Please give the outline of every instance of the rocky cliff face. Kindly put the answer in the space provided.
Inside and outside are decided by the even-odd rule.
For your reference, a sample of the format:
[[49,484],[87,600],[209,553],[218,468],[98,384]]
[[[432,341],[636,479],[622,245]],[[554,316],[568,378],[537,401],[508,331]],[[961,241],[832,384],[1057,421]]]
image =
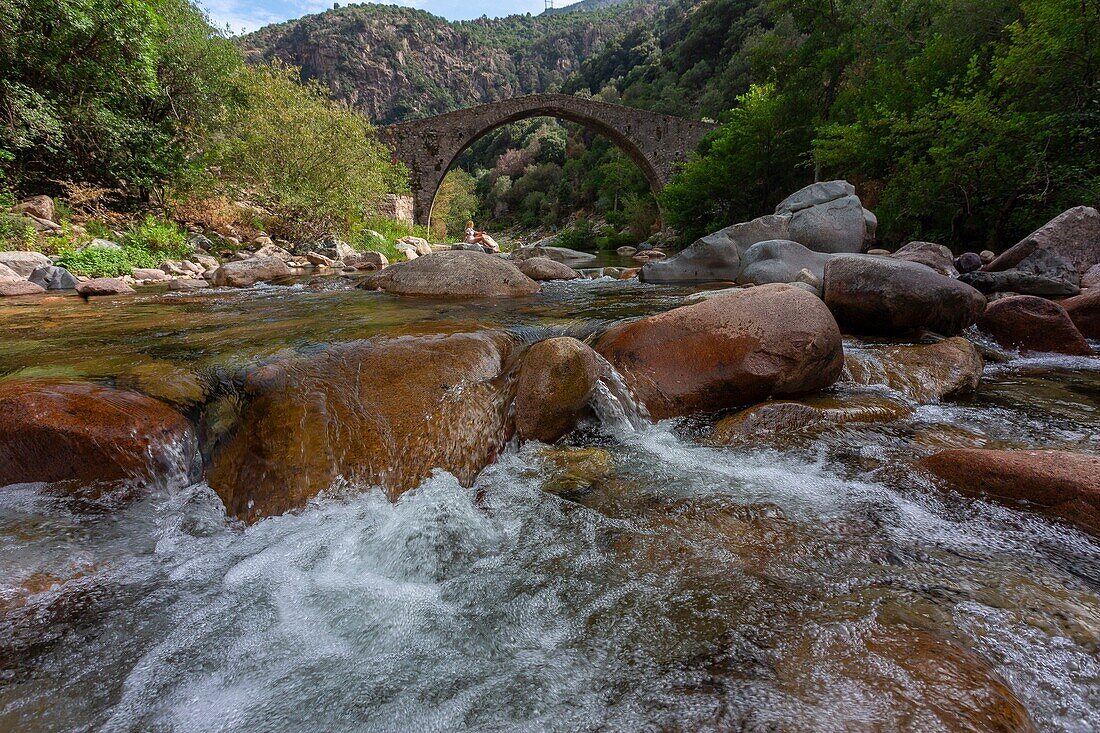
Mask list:
[[259,61],[281,60],[302,69],[303,78],[316,79],[331,89],[332,95],[364,111],[376,124],[387,124],[523,94],[553,90],[587,58],[621,35],[624,28],[650,19],[656,11],[656,2],[645,0],[597,10],[538,16],[513,16],[453,23],[416,9],[370,4],[341,8],[265,28],[240,39],[248,59]]

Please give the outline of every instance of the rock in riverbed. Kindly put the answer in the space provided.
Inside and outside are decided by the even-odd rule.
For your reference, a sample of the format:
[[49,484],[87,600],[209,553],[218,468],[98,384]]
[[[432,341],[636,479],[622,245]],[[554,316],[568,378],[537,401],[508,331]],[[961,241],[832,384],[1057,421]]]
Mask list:
[[218,286],[247,287],[263,281],[267,281],[292,274],[289,268],[282,259],[275,257],[256,257],[248,259],[224,264],[215,271],[213,283]]
[[526,296],[539,292],[539,285],[520,271],[515,264],[499,257],[480,252],[462,250],[438,253],[393,265],[365,281],[360,287],[379,290],[398,295],[450,298],[489,298]]
[[839,328],[821,300],[803,290],[788,285],[774,284],[738,291],[611,328],[598,341],[595,349],[612,363],[656,419],[698,412],[714,411],[755,403],[768,397],[806,393],[832,385],[843,370],[843,355]]
[[[286,358],[253,371],[244,382],[248,401],[236,429],[215,448],[207,481],[222,498],[230,514],[251,521],[300,507],[341,477],[365,486],[383,486],[392,498],[418,485],[436,469],[447,470],[468,486],[504,445],[511,399],[504,374],[514,345],[506,335],[481,333],[441,336],[382,338],[340,344],[312,354]],[[438,254],[412,261],[435,259]]]
[[47,290],[67,290],[76,289],[77,281],[71,273],[64,268],[51,265],[47,265],[35,269],[29,276],[29,280]]
[[1043,513],[1064,519],[1096,535],[1100,535],[1100,456],[1053,450],[1021,450],[1015,451],[967,448],[943,451],[921,460],[920,465],[945,481],[953,488],[967,495],[994,499],[1017,506],[1024,501]]
[[884,257],[862,256],[848,256],[831,259],[824,267],[824,300],[845,332],[897,335],[924,329],[946,336],[954,335],[976,322],[986,306],[986,298],[975,289],[956,280],[940,275],[925,265]]
[[1036,296],[1019,295],[999,299],[990,304],[979,322],[979,328],[989,334],[1004,348],[1012,348],[1027,352],[1049,352],[1076,355],[1088,355],[1092,353],[1091,348],[1062,305]]
[[0,280],[0,297],[31,295],[35,295],[47,292],[41,286],[26,280],[20,279]]
[[195,435],[189,421],[163,403],[134,391],[109,388],[87,383],[71,383],[48,380],[14,380],[0,383],[0,485],[24,482],[75,480],[90,482],[190,474],[196,451]]
[[569,266],[545,257],[534,257],[517,261],[516,265],[521,272],[536,281],[559,280],[569,280],[579,278],[580,274]]
[[1092,288],[1077,296],[1060,301],[1060,305],[1064,308],[1075,326],[1087,339],[1100,339],[1100,288]]
[[131,286],[122,280],[117,278],[95,278],[78,284],[76,287],[78,293],[85,296],[104,296],[135,293],[135,291]]
[[28,278],[37,268],[51,265],[50,259],[44,255],[38,252],[10,251],[0,251],[0,263],[14,271],[19,277]]
[[589,346],[572,337],[557,337],[538,342],[526,351],[518,374],[516,402],[516,426],[518,435],[524,439],[553,443],[572,430],[581,414],[586,409],[599,378],[600,367],[597,355]]

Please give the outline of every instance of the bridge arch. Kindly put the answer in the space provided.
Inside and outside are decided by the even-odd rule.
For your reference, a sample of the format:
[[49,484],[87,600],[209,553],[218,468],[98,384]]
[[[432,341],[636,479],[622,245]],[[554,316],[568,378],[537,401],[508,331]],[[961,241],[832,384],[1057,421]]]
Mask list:
[[586,98],[560,94],[536,94],[490,103],[410,122],[379,128],[380,138],[392,149],[395,159],[409,167],[416,223],[425,225],[429,223],[435,197],[446,173],[462,153],[480,138],[502,125],[533,117],[549,116],[577,123],[608,138],[634,160],[648,180],[654,193],[658,193],[675,173],[676,164],[683,161],[705,135],[715,128],[714,124],[636,109]]

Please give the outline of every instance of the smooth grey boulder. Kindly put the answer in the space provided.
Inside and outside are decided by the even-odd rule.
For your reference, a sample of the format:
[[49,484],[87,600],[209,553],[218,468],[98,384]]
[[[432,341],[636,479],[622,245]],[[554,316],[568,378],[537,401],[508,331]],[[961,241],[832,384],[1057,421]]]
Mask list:
[[99,238],[94,238],[80,249],[95,249],[102,250],[119,251],[123,249],[121,245],[113,241]]
[[957,280],[940,275],[924,265],[880,256],[850,255],[830,258],[824,269],[823,298],[839,324],[848,332],[888,335],[900,335],[924,329],[946,336],[951,336],[974,324],[985,310],[986,299],[979,291]]
[[1080,277],[1074,265],[1052,249],[1038,248],[1011,269],[996,272],[976,271],[960,275],[959,279],[984,293],[1003,292],[1045,297],[1074,296],[1080,293]]
[[855,194],[855,186],[841,179],[811,184],[790,195],[778,204],[775,211],[776,214],[786,214],[795,212]]
[[78,283],[74,276],[66,269],[52,265],[47,265],[36,268],[30,275],[29,281],[47,290],[64,290],[75,289]]
[[50,259],[43,254],[38,252],[16,251],[0,251],[0,264],[5,265],[23,278],[28,278],[34,270],[40,267],[51,265]]
[[866,235],[866,222],[862,205],[858,198],[854,194],[798,210],[792,214],[789,226],[789,238],[802,244],[816,251],[834,253],[839,252],[858,253],[863,249]]
[[567,248],[537,244],[519,248],[511,253],[511,260],[521,260],[536,257],[545,257],[572,267],[583,266],[593,262],[597,259],[596,255]]
[[746,250],[760,241],[788,239],[789,216],[769,215],[747,222],[736,224],[701,238],[675,256],[664,260],[645,263],[638,277],[644,282],[657,283],[735,281],[742,270],[741,256]]
[[989,272],[1003,271],[1013,268],[1038,249],[1047,249],[1055,251],[1074,266],[1081,275],[1095,264],[1100,263],[1100,213],[1094,207],[1078,206],[1064,212],[1050,221],[990,262],[983,269]]
[[741,259],[742,268],[734,281],[740,284],[792,283],[798,281],[802,270],[807,270],[820,281],[826,264],[834,255],[813,251],[795,241],[787,240],[769,240],[756,243],[747,249]]

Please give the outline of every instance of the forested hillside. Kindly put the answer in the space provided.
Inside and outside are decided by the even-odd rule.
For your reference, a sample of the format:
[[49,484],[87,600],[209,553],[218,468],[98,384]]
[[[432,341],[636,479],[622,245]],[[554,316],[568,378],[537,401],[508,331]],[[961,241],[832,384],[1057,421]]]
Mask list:
[[333,97],[354,106],[382,125],[520,95],[557,89],[584,61],[621,33],[622,28],[649,21],[656,11],[653,2],[632,2],[589,12],[574,12],[544,16],[518,15],[453,23],[420,10],[379,4],[351,5],[262,29],[240,40],[248,58],[254,61],[278,60],[300,68],[305,79],[316,80],[330,89]]

